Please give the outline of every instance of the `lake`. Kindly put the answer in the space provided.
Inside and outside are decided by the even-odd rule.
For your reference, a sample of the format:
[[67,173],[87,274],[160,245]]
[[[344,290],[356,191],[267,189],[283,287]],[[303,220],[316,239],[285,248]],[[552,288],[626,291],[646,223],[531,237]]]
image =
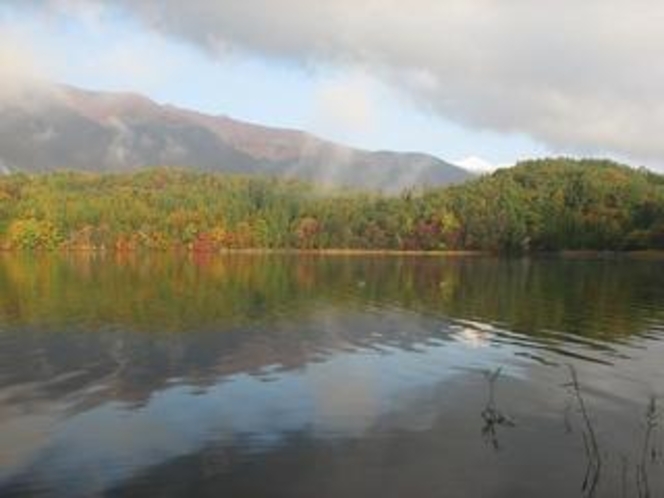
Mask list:
[[662,414],[664,404],[664,262],[619,259],[531,259],[261,255],[178,256],[116,255],[4,255],[0,255],[0,496],[463,497],[584,497],[661,496],[664,491]]

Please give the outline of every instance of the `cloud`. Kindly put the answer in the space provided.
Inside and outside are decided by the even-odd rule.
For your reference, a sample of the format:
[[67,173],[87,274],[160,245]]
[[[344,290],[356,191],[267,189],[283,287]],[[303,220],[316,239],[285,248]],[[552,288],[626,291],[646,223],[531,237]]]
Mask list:
[[480,157],[476,156],[469,156],[454,162],[454,164],[467,170],[476,173],[482,174],[491,172],[498,168],[495,164],[491,163]]
[[352,74],[347,76],[326,79],[319,87],[315,95],[314,113],[312,126],[326,134],[330,132],[334,134],[355,133],[367,133],[374,129],[377,111],[375,102],[373,98],[377,90],[373,82],[367,76],[360,74]]
[[41,68],[37,57],[29,43],[20,33],[0,27],[0,83],[0,101],[5,101],[21,95],[25,86],[34,84],[40,80],[42,76]]
[[[663,161],[664,145],[658,134],[664,127],[664,65],[660,63],[664,37],[664,3],[654,0],[600,0],[540,2],[521,0],[347,0],[187,0],[113,0],[66,1],[67,9],[104,5],[115,11],[123,10],[152,30],[184,40],[215,56],[230,50],[249,51],[266,56],[309,64],[313,62],[358,67],[408,93],[422,107],[461,124],[480,129],[525,133],[556,150],[616,154],[637,160]],[[16,5],[27,3],[7,0]],[[63,0],[51,3],[63,6]]]
[[180,68],[176,59],[168,57],[169,46],[156,37],[142,34],[137,34],[117,41],[98,54],[96,58],[87,65],[81,68],[81,73],[95,74],[97,79],[112,83],[119,88],[130,88],[134,87],[149,88],[157,88],[169,79],[178,77]]

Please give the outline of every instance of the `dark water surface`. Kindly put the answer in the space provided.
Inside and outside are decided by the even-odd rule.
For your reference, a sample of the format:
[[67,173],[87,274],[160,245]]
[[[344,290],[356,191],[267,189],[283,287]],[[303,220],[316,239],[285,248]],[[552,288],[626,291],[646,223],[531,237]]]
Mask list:
[[612,260],[573,261],[372,257],[221,256],[209,257],[0,256],[0,496],[479,497],[663,496],[664,390],[664,262]]

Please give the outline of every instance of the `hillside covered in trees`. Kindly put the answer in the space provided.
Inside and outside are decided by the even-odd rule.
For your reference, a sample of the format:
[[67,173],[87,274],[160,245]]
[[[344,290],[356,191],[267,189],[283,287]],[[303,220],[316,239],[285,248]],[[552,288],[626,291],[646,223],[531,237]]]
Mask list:
[[61,250],[103,250],[116,251],[185,249],[210,253],[227,248],[433,250],[483,250],[499,252],[555,251],[569,249],[612,250],[664,249],[664,176],[606,161],[559,159],[528,161],[457,186],[420,191],[406,191],[397,196],[321,189],[299,181],[157,169],[128,174],[102,174],[63,172],[41,175],[14,174],[0,178],[0,243],[4,249]]

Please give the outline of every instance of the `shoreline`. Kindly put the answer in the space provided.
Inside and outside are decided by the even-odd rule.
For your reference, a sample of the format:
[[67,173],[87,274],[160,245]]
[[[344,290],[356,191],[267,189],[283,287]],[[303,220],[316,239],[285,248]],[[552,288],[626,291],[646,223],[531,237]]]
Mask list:
[[489,256],[493,254],[489,251],[469,250],[401,250],[379,249],[296,249],[286,248],[282,249],[274,248],[224,248],[212,251],[197,251],[182,247],[176,247],[165,249],[138,248],[129,250],[120,250],[100,248],[73,247],[48,250],[41,249],[35,250],[6,248],[0,248],[0,254],[58,254],[62,255],[75,254],[89,254],[110,255],[155,254],[192,255],[203,256],[230,255],[282,255],[305,256],[407,256],[412,257],[416,256],[443,257],[468,257]]
[[195,256],[199,257],[225,255],[275,255],[298,256],[363,257],[371,256],[378,257],[429,257],[452,258],[469,258],[486,257],[508,259],[556,259],[579,260],[587,259],[602,260],[628,259],[633,260],[664,260],[664,250],[655,249],[649,250],[622,251],[608,250],[567,250],[534,252],[519,254],[502,253],[482,250],[409,250],[373,249],[326,249],[226,248],[213,251],[197,251],[182,247],[159,250],[144,248],[139,248],[132,250],[120,250],[100,248],[69,248],[50,250],[36,250],[12,249],[6,248],[0,248],[0,254],[13,255],[29,254],[34,255],[52,254],[67,255],[152,255],[156,254],[165,255]]
[[563,259],[618,259],[653,260],[664,260],[664,249],[650,249],[648,250],[620,251],[608,250],[565,250],[553,254]]

